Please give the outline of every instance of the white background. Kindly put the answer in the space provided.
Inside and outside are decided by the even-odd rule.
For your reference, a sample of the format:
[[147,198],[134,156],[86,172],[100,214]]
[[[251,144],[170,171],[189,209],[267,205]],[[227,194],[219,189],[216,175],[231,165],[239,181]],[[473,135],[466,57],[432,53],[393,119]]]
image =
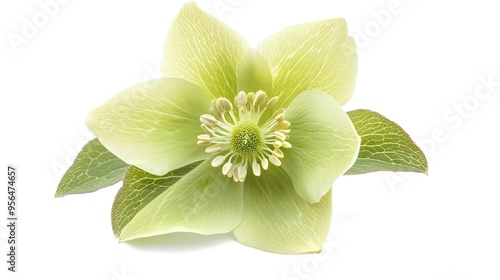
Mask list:
[[[69,1],[52,6],[49,14],[41,7],[50,0],[33,1],[2,1],[0,8],[0,94],[1,102],[0,165],[4,172],[8,163],[18,167],[18,273],[7,273],[5,217],[0,226],[0,279],[9,279],[104,279],[108,280],[151,279],[336,279],[435,280],[500,279],[500,200],[499,165],[500,45],[498,8],[490,1],[373,0],[369,1],[282,1],[212,0],[197,1],[201,7],[230,25],[254,44],[284,27],[298,23],[334,17],[345,17],[359,48],[359,71],[355,96],[346,106],[346,110],[368,108],[379,112],[401,125],[422,147],[429,159],[429,175],[378,173],[340,178],[334,186],[334,213],[329,237],[322,254],[288,256],[263,252],[237,244],[231,234],[216,236],[200,236],[192,234],[175,234],[121,244],[114,239],[110,224],[110,208],[119,185],[86,195],[53,198],[60,177],[82,145],[91,138],[84,124],[86,114],[119,91],[146,79],[157,77],[165,37],[170,24],[182,5],[181,1]],[[1,216],[6,217],[6,187],[0,192]],[[36,29],[23,35],[27,22],[34,23]],[[11,44],[12,36],[24,37],[23,43]],[[495,81],[488,91],[481,79]],[[6,186],[7,174],[3,172],[0,177]]]

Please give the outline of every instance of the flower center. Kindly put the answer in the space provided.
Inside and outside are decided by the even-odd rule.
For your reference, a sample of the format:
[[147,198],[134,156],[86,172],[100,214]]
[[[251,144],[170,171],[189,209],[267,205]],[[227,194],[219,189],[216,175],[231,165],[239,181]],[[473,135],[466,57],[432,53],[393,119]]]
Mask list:
[[262,136],[261,130],[257,125],[250,121],[243,121],[233,128],[231,135],[230,142],[232,150],[237,154],[242,157],[250,155],[257,151],[263,141]]
[[198,145],[205,146],[207,153],[218,155],[212,161],[212,167],[218,167],[222,165],[222,173],[238,182],[243,182],[246,177],[248,168],[252,167],[252,171],[255,176],[260,176],[262,169],[267,170],[269,162],[277,166],[281,166],[281,159],[285,157],[280,148],[291,148],[291,144],[288,142],[290,130],[290,122],[286,121],[283,108],[278,109],[265,121],[260,119],[264,113],[276,106],[279,97],[268,98],[267,94],[262,91],[246,93],[242,91],[234,98],[234,105],[226,98],[213,99],[209,114],[204,114],[200,117],[201,127],[205,133],[198,136]]

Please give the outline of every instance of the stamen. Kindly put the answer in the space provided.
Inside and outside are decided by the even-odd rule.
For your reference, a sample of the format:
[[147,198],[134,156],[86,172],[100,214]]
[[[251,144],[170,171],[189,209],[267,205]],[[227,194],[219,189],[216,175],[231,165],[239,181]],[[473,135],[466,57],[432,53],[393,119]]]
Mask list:
[[202,123],[201,127],[205,133],[206,132],[208,134],[213,134],[215,133],[213,129],[209,128],[206,124]]
[[279,99],[276,95],[275,97],[272,98],[267,102],[266,109],[271,109],[276,106],[277,103]]
[[222,151],[222,150],[221,146],[217,145],[213,145],[208,147],[205,149],[205,152],[213,154],[213,153],[217,153],[221,151]]
[[218,121],[217,120],[214,115],[208,114],[204,114],[200,117],[200,121],[204,124],[210,127],[216,125]]
[[211,164],[213,167],[217,167],[223,164],[227,156],[223,156],[219,155],[217,156],[212,160]]
[[269,169],[268,168],[268,162],[267,158],[263,158],[261,161],[262,168],[265,170]]
[[259,164],[257,162],[255,158],[254,158],[252,162],[252,170],[254,175],[256,176],[260,176],[261,172],[261,168]]
[[235,105],[239,108],[243,107],[246,103],[247,99],[247,94],[246,96],[245,92],[241,91],[235,98]]
[[276,166],[280,166],[281,165],[281,161],[274,155],[272,155],[269,157],[269,161]]
[[222,166],[222,173],[237,182],[244,182],[250,167],[254,176],[260,176],[262,171],[268,169],[270,161],[274,166],[281,166],[281,160],[286,156],[280,148],[292,148],[291,144],[287,141],[290,137],[290,122],[286,121],[284,108],[280,108],[275,111],[270,118],[265,121],[260,120],[264,112],[273,108],[277,105],[279,98],[275,96],[269,99],[264,91],[260,90],[255,93],[251,92],[247,93],[241,91],[234,97],[234,106],[227,98],[219,98],[211,101],[212,106],[209,110],[210,114],[204,114],[200,117],[201,127],[204,133],[198,136],[197,144],[206,147],[205,152],[216,155],[210,164],[214,167]]
[[278,158],[284,158],[284,153],[279,149],[275,149],[272,153],[272,155],[276,156]]
[[222,169],[222,173],[225,175],[227,175],[232,166],[232,163],[231,162],[227,162],[226,165],[225,163]]
[[292,146],[289,142],[285,141],[282,142],[282,147],[285,148],[291,148]]

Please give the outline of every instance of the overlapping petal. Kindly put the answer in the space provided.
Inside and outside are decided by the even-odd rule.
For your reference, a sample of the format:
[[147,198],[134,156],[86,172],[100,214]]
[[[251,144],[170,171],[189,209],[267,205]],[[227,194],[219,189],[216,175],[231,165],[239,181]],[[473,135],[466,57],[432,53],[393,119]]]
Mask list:
[[164,48],[164,58],[162,64],[162,72],[168,76],[182,78],[201,87],[210,98],[226,97],[232,99],[237,92],[237,78],[238,64],[247,49],[247,42],[236,32],[212,16],[199,9],[194,2],[185,4],[172,24]]
[[243,184],[234,182],[219,172],[215,172],[210,164],[210,160],[206,160],[166,190],[152,201],[139,212],[134,217],[122,230],[119,237],[122,241],[174,232],[191,232],[203,234],[213,234],[229,232],[239,224],[243,215]]
[[329,95],[317,90],[311,90],[303,93],[296,97],[284,113],[291,124],[290,141],[292,148],[285,150],[285,157],[282,162],[282,167],[292,179],[294,188],[300,196],[310,203],[318,202],[330,189],[334,180],[342,175],[350,168],[357,158],[360,144],[360,139],[350,119],[337,102]]
[[301,24],[289,27],[273,35],[258,45],[258,50],[266,60],[274,77],[273,86],[275,93],[280,96],[281,105],[287,107],[297,95],[307,90],[318,89],[331,95],[341,105],[345,104],[351,97],[353,93],[357,70],[357,56],[355,43],[353,39],[347,36],[347,27],[344,19],[330,19],[321,21]]
[[237,91],[254,92],[261,90],[265,92],[270,95],[272,95],[272,86],[273,78],[268,65],[264,58],[253,48],[249,48],[246,52],[239,64],[237,82]]
[[323,197],[320,202],[313,204],[306,202],[294,191],[292,181],[282,168],[272,166],[259,177],[250,176],[245,180],[244,193],[244,214],[240,225],[234,229],[233,233],[239,242],[248,246],[267,251],[285,254],[293,254],[320,251],[328,233],[331,217],[331,191]]
[[91,112],[87,119],[87,126],[98,137],[100,142],[110,151],[128,164],[134,165],[152,174],[161,175],[195,161],[199,161],[208,157],[202,148],[196,145],[198,135],[201,131],[199,117],[208,111],[211,105],[209,100],[199,87],[181,79],[163,78],[142,83],[125,90],[115,96],[98,108]]

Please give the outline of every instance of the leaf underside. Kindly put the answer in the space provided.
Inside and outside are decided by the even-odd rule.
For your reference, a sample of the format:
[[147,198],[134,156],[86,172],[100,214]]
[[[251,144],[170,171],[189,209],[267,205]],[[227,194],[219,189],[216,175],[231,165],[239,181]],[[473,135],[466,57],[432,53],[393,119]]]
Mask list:
[[360,109],[353,111],[347,113],[354,125],[358,134],[361,138],[361,145],[357,160],[354,164],[345,174],[352,175],[378,171],[415,172],[427,174],[428,168],[426,157],[420,149],[400,126],[377,113],[372,111]]
[[134,217],[138,212],[180,179],[199,165],[202,161],[192,163],[178,169],[172,171],[162,176],[157,176],[153,175],[133,166],[129,168],[125,175],[122,187],[117,194],[112,207],[112,228],[115,236],[119,236],[122,230]]

